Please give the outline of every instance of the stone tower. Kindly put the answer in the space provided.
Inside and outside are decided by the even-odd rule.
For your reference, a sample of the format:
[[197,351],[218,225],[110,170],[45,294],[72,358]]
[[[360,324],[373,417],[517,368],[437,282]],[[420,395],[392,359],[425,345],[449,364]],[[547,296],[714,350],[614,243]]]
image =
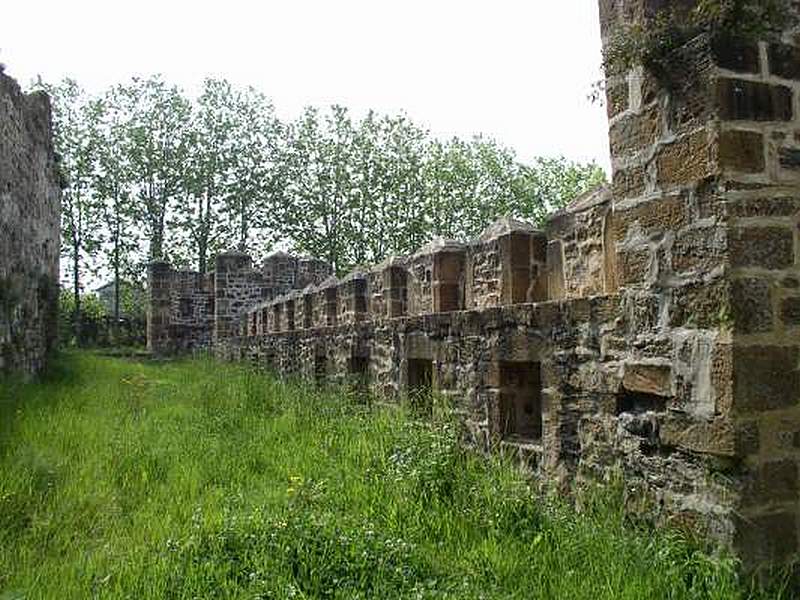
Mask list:
[[[781,41],[754,43],[721,42],[700,34],[672,54],[667,71],[657,76],[640,67],[609,76],[607,83],[609,128],[613,173],[614,230],[621,300],[644,351],[661,345],[671,349],[675,375],[667,420],[661,424],[661,437],[707,462],[714,461],[720,470],[718,493],[727,511],[719,517],[717,534],[729,539],[748,563],[781,560],[798,550],[798,464],[800,453],[800,177],[800,35],[787,31]],[[601,27],[605,48],[624,27],[649,21],[665,3],[653,0],[600,0]],[[638,374],[637,386],[657,389],[662,384],[656,368],[650,374]]]

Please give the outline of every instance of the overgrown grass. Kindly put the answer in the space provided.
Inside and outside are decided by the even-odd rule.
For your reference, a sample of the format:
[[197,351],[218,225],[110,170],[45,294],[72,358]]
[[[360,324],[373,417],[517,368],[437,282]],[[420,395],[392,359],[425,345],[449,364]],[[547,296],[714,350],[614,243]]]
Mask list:
[[589,599],[738,598],[767,593],[753,591],[737,577],[734,561],[710,557],[675,533],[639,531],[627,524],[615,502],[599,502],[579,516],[566,506],[537,498],[514,466],[460,451],[455,427],[447,421],[421,422],[402,410],[370,410],[344,395],[283,383],[238,367],[206,361],[148,364],[70,353],[64,369],[43,383],[0,387],[0,598],[550,598]]

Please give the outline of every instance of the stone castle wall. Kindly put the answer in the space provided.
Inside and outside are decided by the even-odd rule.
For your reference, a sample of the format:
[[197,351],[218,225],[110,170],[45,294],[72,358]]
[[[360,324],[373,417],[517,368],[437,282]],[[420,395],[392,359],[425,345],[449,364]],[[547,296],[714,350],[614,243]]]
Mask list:
[[54,344],[57,330],[57,306],[59,291],[60,218],[60,190],[53,148],[50,104],[47,96],[40,93],[27,95],[22,93],[17,83],[0,71],[0,374],[11,371],[32,374],[41,371]]
[[[748,565],[788,559],[800,549],[800,137],[800,36],[788,31],[780,44],[720,44],[700,35],[674,52],[672,71],[657,78],[640,67],[608,77],[607,88],[613,184],[576,199],[568,208],[550,217],[541,230],[504,218],[471,243],[435,240],[415,253],[300,289],[258,291],[249,259],[223,260],[224,283],[218,287],[214,345],[217,355],[317,381],[355,381],[386,398],[414,398],[423,390],[447,396],[462,416],[473,446],[516,453],[545,481],[564,487],[622,476],[632,508],[737,548]],[[653,0],[600,0],[600,16],[604,44],[625,27],[652,16]]]
[[331,267],[326,262],[316,259],[300,258],[279,252],[268,257],[260,268],[255,268],[250,257],[240,253],[225,253],[216,257],[214,271],[206,274],[173,269],[167,262],[152,262],[148,268],[148,293],[147,328],[148,348],[156,354],[169,354],[210,349],[216,341],[238,335],[243,316],[250,311],[253,326],[261,327],[262,311],[254,308],[262,302],[293,290],[297,290],[322,281],[331,274]]

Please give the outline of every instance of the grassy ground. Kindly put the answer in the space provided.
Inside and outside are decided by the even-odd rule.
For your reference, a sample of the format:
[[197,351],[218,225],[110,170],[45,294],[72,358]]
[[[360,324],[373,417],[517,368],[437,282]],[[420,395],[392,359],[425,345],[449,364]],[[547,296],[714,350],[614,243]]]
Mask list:
[[460,452],[455,428],[446,421],[420,422],[402,410],[368,410],[343,394],[322,393],[214,362],[190,361],[159,365],[70,353],[57,373],[41,384],[0,386],[0,598],[543,598],[588,599],[739,598],[754,594],[737,576],[732,560],[713,559],[675,533],[640,531],[625,523],[614,502],[602,502],[578,517],[568,507],[537,500],[513,466]]

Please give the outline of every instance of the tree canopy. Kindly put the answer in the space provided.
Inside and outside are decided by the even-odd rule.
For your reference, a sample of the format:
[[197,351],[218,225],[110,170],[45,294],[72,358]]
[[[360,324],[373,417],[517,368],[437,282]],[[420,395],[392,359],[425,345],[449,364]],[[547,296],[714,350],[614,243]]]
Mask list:
[[67,185],[64,195],[62,254],[68,259],[75,311],[80,312],[80,291],[87,276],[100,272],[119,281],[140,279],[147,261],[163,259],[185,268],[206,272],[214,255],[222,249],[239,249],[260,258],[276,246],[329,260],[340,274],[355,265],[378,262],[389,255],[411,252],[436,235],[460,239],[472,238],[497,217],[509,215],[535,222],[606,178],[595,163],[579,164],[560,157],[520,161],[513,150],[487,137],[439,139],[404,115],[354,114],[340,105],[324,110],[308,107],[295,120],[279,120],[269,99],[254,88],[236,86],[222,79],[207,79],[195,98],[159,76],[133,79],[97,94],[89,94],[70,78],[54,85],[38,82],[53,97],[56,144]]

